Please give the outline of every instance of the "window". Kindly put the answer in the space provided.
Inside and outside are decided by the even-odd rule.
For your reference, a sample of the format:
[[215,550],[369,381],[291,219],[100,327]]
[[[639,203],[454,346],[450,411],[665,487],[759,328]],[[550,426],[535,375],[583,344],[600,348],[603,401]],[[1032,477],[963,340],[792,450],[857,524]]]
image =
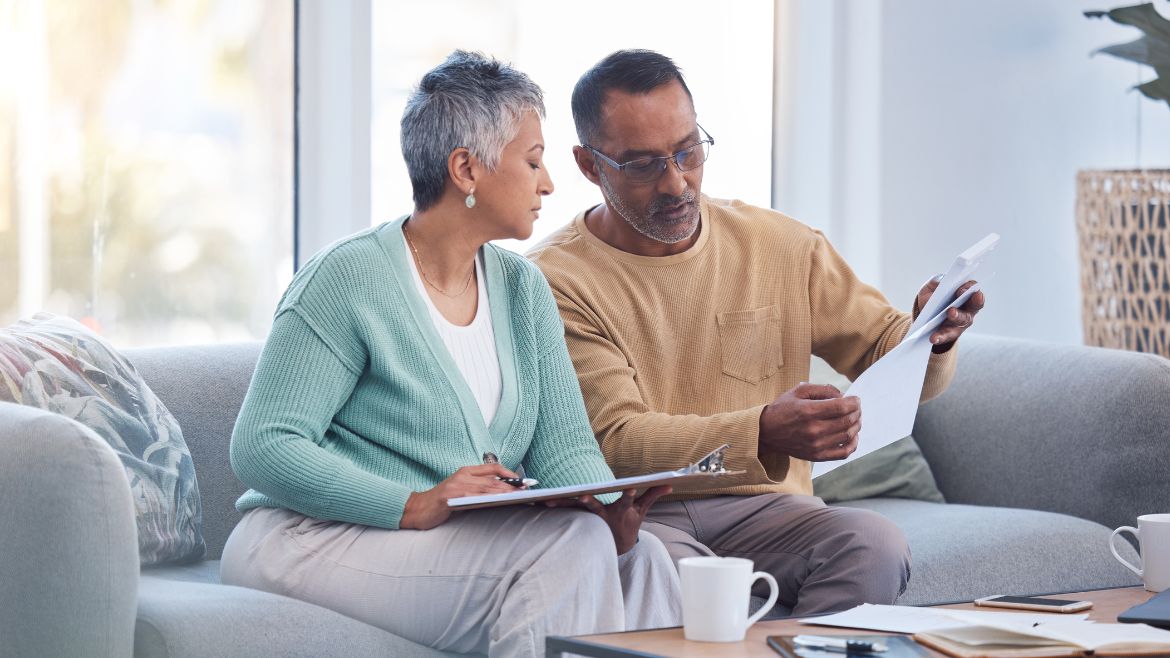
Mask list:
[[103,0],[17,0],[0,5],[0,60],[7,62],[0,80],[0,314],[0,327],[41,309],[80,319],[121,345],[196,342],[261,338],[267,333],[275,301],[292,276],[293,2],[254,0],[178,0],[154,2],[107,2]]
[[545,159],[557,190],[546,199],[532,238],[524,242],[506,241],[501,245],[520,252],[572,219],[575,215],[602,200],[599,191],[578,172],[570,150],[577,141],[570,110],[570,93],[580,74],[612,51],[625,48],[650,48],[673,58],[683,70],[695,99],[699,120],[717,140],[706,167],[703,191],[712,196],[733,196],[766,208],[770,203],[773,54],[773,2],[730,3],[721,7],[695,0],[597,0],[586,7],[529,0],[434,0],[404,3],[373,3],[371,203],[373,225],[411,212],[411,190],[399,144],[399,122],[409,92],[425,72],[442,61],[454,49],[478,50],[509,62],[532,77],[544,89],[547,115],[543,128],[547,149]]

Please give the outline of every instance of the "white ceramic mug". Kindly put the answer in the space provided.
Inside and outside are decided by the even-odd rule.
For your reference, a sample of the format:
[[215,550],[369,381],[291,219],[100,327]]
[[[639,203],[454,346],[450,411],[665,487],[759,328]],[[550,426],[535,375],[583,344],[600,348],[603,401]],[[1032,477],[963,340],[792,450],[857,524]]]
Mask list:
[[[1159,592],[1170,588],[1170,513],[1142,515],[1138,517],[1138,527],[1123,526],[1114,530],[1110,538],[1110,548],[1114,557],[1136,574],[1143,579],[1146,589],[1153,592]],[[1115,546],[1115,538],[1121,532],[1129,532],[1138,538],[1141,566],[1135,566],[1120,556]]]
[[[773,576],[765,572],[753,572],[753,561],[741,558],[705,557],[687,557],[679,561],[683,608],[684,634],[687,640],[714,642],[735,642],[743,640],[747,629],[771,609],[776,602],[779,592],[777,583]],[[762,578],[770,584],[770,594],[766,602],[752,617],[748,616],[751,588],[754,582]]]

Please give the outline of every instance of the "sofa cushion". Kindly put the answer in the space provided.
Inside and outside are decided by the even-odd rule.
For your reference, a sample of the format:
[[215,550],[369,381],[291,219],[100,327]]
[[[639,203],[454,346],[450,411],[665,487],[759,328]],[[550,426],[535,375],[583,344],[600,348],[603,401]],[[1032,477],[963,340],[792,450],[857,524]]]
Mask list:
[[220,560],[205,560],[200,562],[177,565],[163,565],[141,569],[141,576],[163,580],[211,584],[221,584],[219,572]]
[[[1136,585],[1140,582],[1111,556],[1108,546],[1111,530],[1095,522],[1060,514],[1030,510],[891,499],[872,499],[845,503],[841,505],[872,510],[889,518],[907,535],[912,555],[911,577],[908,589],[897,602],[904,605],[926,605],[959,602],[990,595],[1037,595]],[[1128,543],[1120,546],[1126,559],[1136,559],[1136,552]]]
[[[437,658],[449,655],[422,646],[330,610],[294,599],[252,589],[169,578],[173,569],[143,570],[139,588],[138,616],[135,631],[135,656],[176,658],[214,656],[291,656],[322,657],[381,656]],[[205,575],[218,572],[218,562],[208,561],[194,569],[178,569],[179,575],[191,576],[201,572]]]
[[40,408],[65,416],[93,430],[115,450],[126,472],[135,506],[140,560],[144,565],[201,558],[205,547],[201,532],[201,502],[193,463],[177,421],[151,390],[132,364],[92,331],[74,320],[43,313],[0,330],[0,399]]
[[939,490],[930,467],[912,436],[908,436],[813,479],[814,493],[828,503],[870,498],[902,498],[939,503],[946,502]]

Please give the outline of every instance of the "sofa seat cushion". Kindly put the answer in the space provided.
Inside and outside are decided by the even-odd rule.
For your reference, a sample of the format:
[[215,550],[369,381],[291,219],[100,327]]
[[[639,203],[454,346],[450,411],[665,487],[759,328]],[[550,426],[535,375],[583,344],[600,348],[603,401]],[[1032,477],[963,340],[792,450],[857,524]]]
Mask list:
[[289,656],[322,657],[383,656],[437,658],[449,655],[428,648],[330,610],[290,598],[250,589],[218,584],[218,561],[208,561],[186,567],[167,567],[143,570],[140,581],[138,611],[134,643],[136,656],[175,658],[213,656]]
[[144,578],[148,576],[154,579],[213,584],[221,584],[219,572],[220,566],[220,560],[205,560],[200,562],[178,565],[163,565],[142,569],[141,574]]
[[[1070,516],[1033,510],[936,503],[897,499],[867,499],[841,504],[875,511],[892,520],[906,534],[912,553],[911,579],[907,590],[897,602],[904,605],[926,605],[967,601],[987,595],[1036,595],[1137,585],[1139,580],[1112,557],[1108,547],[1111,530],[1097,523]],[[1129,545],[1119,541],[1119,548],[1129,560],[1136,560],[1136,551]]]

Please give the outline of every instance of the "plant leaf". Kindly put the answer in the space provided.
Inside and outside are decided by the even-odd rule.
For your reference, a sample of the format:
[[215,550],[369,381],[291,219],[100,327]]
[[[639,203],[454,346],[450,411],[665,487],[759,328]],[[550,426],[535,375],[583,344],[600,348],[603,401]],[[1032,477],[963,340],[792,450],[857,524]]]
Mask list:
[[1170,41],[1170,21],[1159,14],[1151,2],[1140,5],[1121,7],[1110,10],[1106,13],[1114,22],[1139,28],[1148,35],[1158,40]]
[[1145,36],[1131,42],[1105,47],[1097,50],[1094,54],[1099,53],[1107,54],[1121,59],[1155,67],[1163,66],[1170,67],[1170,41],[1160,42]]
[[1159,67],[1155,69],[1159,74],[1159,78],[1134,87],[1148,98],[1157,101],[1165,101],[1170,107],[1170,67]]

